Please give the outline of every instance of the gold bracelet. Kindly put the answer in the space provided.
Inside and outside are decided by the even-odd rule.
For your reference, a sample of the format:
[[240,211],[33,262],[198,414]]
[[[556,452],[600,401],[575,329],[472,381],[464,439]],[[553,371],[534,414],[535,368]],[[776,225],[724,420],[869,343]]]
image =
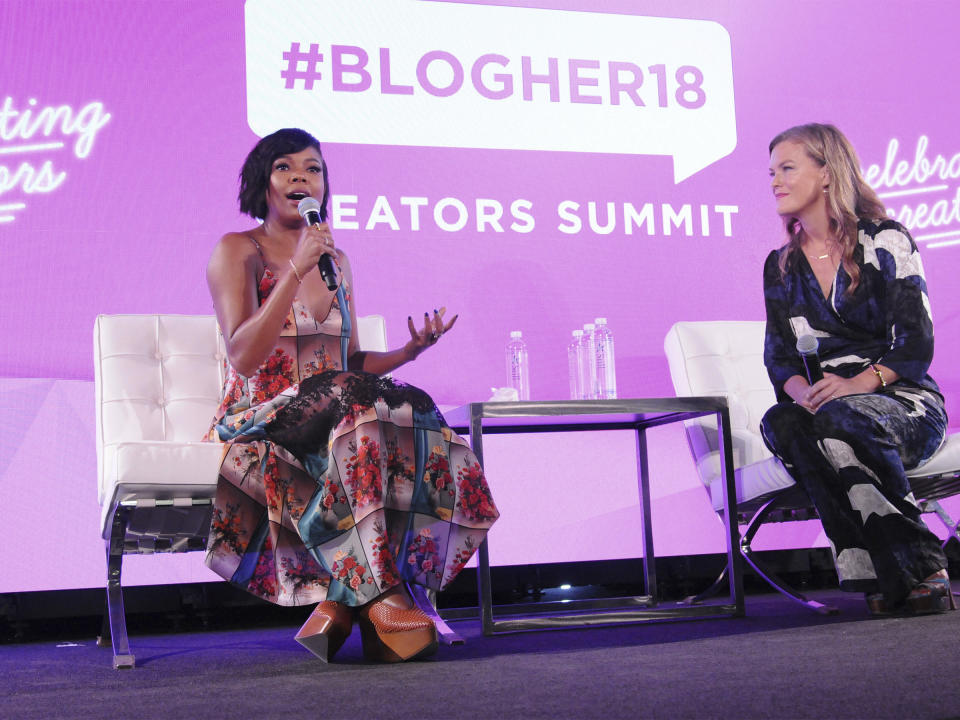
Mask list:
[[880,381],[881,387],[886,387],[887,383],[884,378],[880,370],[872,363],[870,366],[874,373]]
[[298,271],[291,258],[288,261],[298,281],[298,284],[302,284],[302,279]]

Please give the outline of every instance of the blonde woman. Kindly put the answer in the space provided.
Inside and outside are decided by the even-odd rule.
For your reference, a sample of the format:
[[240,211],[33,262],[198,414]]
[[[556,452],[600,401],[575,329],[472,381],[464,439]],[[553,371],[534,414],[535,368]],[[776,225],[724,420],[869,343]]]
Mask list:
[[[933,327],[923,270],[916,245],[905,228],[888,217],[883,204],[861,176],[858,158],[846,137],[832,125],[810,124],[787,129],[769,144],[771,183],[777,210],[784,223],[788,243],[769,254],[763,271],[766,313],[765,363],[779,402],[763,417],[762,430],[768,445],[816,506],[833,550],[842,590],[865,592],[871,614],[934,612],[954,607],[944,555],[938,540],[923,523],[904,471],[923,463],[940,448],[947,422],[942,395],[927,371],[933,356]],[[824,378],[810,381],[796,347],[803,335],[817,339]]]

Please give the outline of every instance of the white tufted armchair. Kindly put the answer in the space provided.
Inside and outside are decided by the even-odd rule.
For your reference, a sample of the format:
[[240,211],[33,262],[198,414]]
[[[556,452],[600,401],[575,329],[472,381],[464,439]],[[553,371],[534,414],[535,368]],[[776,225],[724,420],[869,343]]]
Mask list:
[[[677,322],[667,333],[664,346],[674,387],[678,396],[700,395],[723,396],[728,400],[732,432],[738,518],[747,528],[741,536],[741,553],[748,564],[776,590],[818,612],[831,614],[835,609],[808,599],[778,578],[751,551],[751,541],[765,520],[801,520],[817,516],[815,510],[807,497],[765,445],[759,432],[762,415],[777,401],[763,362],[765,323],[761,321],[713,321],[709,322]],[[947,542],[960,542],[958,527],[936,500],[960,493],[960,432],[948,435],[939,451],[925,464],[908,472],[914,494],[923,512],[936,514],[951,532]],[[723,502],[716,423],[708,417],[685,422],[687,438],[700,477],[717,512],[722,512]],[[695,602],[720,588],[725,578],[723,574],[711,588],[689,601]]]
[[[94,339],[98,497],[101,508],[101,532],[107,547],[107,615],[116,668],[132,668],[136,660],[129,650],[121,585],[123,554],[201,550],[205,548],[223,445],[199,440],[208,428],[219,399],[225,354],[214,316],[148,315],[99,315],[95,322]],[[386,350],[384,317],[373,315],[358,318],[358,343],[364,350]],[[435,623],[448,643],[460,641],[434,614]],[[421,592],[414,597],[425,610],[433,611]]]

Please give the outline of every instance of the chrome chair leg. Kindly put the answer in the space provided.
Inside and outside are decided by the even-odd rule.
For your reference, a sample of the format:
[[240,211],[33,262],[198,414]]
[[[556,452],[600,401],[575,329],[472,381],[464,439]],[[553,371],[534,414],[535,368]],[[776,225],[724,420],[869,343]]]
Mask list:
[[687,605],[695,605],[700,603],[709,598],[714,596],[728,586],[728,569],[725,565],[723,570],[714,582],[705,590],[695,595],[685,597],[680,603]]
[[[121,575],[124,545],[129,509],[118,506],[114,513],[111,525],[111,534],[106,543],[107,577],[107,618],[109,622],[110,639],[113,649],[113,669],[129,669],[135,667],[135,657],[130,651],[127,633],[121,581]],[[101,639],[97,644],[106,644]]]
[[[823,604],[808,598],[780,578],[754,555],[751,546],[751,542],[759,529],[780,498],[779,493],[761,506],[754,515],[741,539],[741,554],[744,559],[762,579],[768,583],[772,588],[786,597],[820,614],[831,615],[840,613],[836,607]],[[784,492],[795,492],[796,488],[791,488]]]
[[[752,540],[771,512],[778,509],[777,504],[783,501],[783,494],[796,492],[796,488],[789,488],[767,500],[752,516],[742,536],[739,549],[741,556],[758,575],[775,590],[791,600],[819,614],[830,615],[839,613],[838,608],[809,599],[780,578],[757,557],[751,547]],[[682,602],[686,604],[696,604],[720,591],[726,584],[726,567],[711,586],[699,594],[685,598]]]

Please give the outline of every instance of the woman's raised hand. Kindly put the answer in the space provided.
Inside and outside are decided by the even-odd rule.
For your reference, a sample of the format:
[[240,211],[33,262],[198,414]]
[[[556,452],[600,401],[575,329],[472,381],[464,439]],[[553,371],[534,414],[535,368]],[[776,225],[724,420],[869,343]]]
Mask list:
[[417,356],[427,348],[437,343],[440,338],[453,327],[459,316],[455,315],[445,324],[443,318],[446,311],[446,307],[442,307],[438,310],[434,310],[432,314],[424,312],[423,329],[418,329],[414,323],[412,316],[408,316],[408,325],[411,335],[411,339],[408,345],[412,345],[412,349]]

